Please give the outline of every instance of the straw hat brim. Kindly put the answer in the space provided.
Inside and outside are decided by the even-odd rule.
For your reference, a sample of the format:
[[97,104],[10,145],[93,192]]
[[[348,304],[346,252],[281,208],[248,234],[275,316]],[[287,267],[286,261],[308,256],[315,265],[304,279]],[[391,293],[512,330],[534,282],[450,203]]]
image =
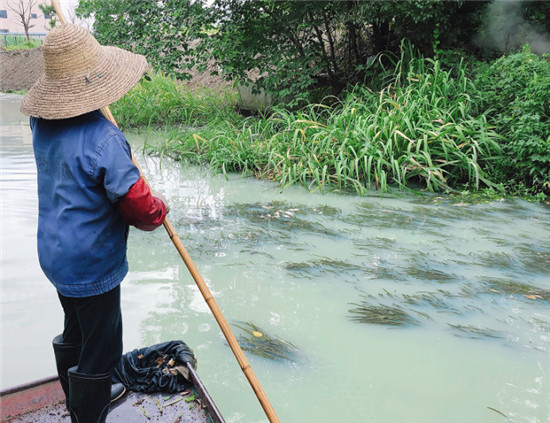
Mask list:
[[144,56],[132,53],[114,46],[101,46],[102,60],[93,68],[65,78],[50,78],[44,73],[30,89],[24,98],[21,105],[21,112],[26,115],[48,119],[65,119],[81,115],[109,105],[120,99],[135,85],[139,82],[147,67],[147,62]]

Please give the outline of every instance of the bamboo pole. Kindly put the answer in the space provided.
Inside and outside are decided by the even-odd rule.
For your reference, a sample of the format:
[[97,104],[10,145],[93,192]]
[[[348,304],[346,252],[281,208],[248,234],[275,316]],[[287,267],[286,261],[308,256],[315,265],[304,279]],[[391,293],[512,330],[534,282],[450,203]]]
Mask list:
[[[272,406],[248,361],[237,341],[214,298],[174,228],[168,218],[165,218],[163,224],[169,236],[192,276],[202,295],[208,305],[214,316],[232,351],[268,418],[271,423],[278,423],[280,422]],[[57,0],[51,0],[61,23],[66,23],[66,20],[60,7]],[[118,126],[108,106],[101,109],[105,116],[114,124]],[[132,153],[132,161],[136,166],[143,177],[142,172]]]

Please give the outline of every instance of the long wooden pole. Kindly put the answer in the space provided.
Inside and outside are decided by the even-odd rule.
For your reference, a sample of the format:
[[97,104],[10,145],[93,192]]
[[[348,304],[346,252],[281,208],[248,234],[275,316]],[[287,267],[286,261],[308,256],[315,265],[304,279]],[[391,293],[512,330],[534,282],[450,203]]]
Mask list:
[[[169,236],[183,260],[192,276],[202,295],[213,314],[240,366],[256,395],[270,422],[275,423],[280,422],[271,404],[245,356],[220,309],[198,270],[168,218],[165,218],[163,224]],[[61,23],[66,23],[66,20],[60,7],[57,0],[51,0]],[[108,106],[102,109],[105,116],[114,124],[118,126]],[[143,175],[137,162],[132,153],[132,161]]]

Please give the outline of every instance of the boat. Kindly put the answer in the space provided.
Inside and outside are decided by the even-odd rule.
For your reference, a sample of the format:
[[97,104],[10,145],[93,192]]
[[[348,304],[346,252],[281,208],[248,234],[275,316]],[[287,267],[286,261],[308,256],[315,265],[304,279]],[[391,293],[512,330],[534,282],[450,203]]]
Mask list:
[[[105,423],[133,423],[152,422],[183,423],[187,422],[200,423],[226,423],[196,372],[190,364],[186,362],[189,373],[190,384],[188,389],[175,393],[145,393],[129,391],[122,398],[111,404],[110,410]],[[70,416],[65,405],[65,397],[57,376],[53,376],[22,385],[0,391],[0,423],[70,423]]]

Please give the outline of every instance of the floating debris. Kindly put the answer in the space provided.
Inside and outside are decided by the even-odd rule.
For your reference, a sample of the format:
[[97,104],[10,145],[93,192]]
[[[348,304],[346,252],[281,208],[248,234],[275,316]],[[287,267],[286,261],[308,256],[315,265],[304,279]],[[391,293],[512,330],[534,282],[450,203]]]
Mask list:
[[490,410],[495,412],[499,414],[504,417],[504,418],[509,419],[509,417],[500,411],[492,407],[488,406],[487,408]]
[[362,304],[351,304],[357,307],[349,310],[349,312],[352,313],[351,320],[358,323],[376,324],[381,325],[395,326],[418,325],[421,323],[409,314],[400,308],[395,306],[379,305],[370,305],[365,302]]
[[141,406],[138,406],[138,409],[141,411],[145,418],[147,418],[149,421],[151,418],[151,416],[150,416],[145,408]]
[[234,326],[244,331],[249,336],[243,335],[239,335],[238,342],[242,349],[262,357],[274,360],[285,360],[295,362],[298,348],[291,343],[279,337],[273,337],[268,334],[262,329],[250,322],[245,323],[243,322],[240,324],[234,324]]

